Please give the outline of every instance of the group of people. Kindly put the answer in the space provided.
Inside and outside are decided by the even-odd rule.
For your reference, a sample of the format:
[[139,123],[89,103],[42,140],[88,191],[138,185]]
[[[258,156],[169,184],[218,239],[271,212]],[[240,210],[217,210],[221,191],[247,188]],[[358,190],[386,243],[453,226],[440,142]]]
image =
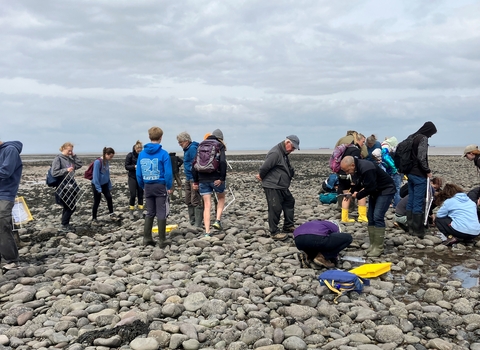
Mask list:
[[[398,142],[394,136],[379,142],[374,135],[368,137],[351,130],[336,145],[349,144],[341,160],[336,188],[341,208],[341,222],[348,223],[355,221],[349,217],[350,201],[358,200],[358,222],[367,222],[370,244],[365,255],[378,258],[384,251],[385,215],[390,206],[397,210],[396,221],[407,232],[422,239],[425,234],[425,196],[427,191],[433,191],[434,204],[440,207],[434,216],[430,209],[431,222],[447,237],[446,245],[454,244],[459,240],[469,241],[480,234],[479,187],[466,194],[459,186],[447,183],[443,188],[441,179],[433,178],[428,162],[428,139],[438,131],[432,122],[426,122],[420,129],[408,137],[411,141],[411,167],[402,173],[393,160]],[[184,153],[183,160],[173,152],[168,153],[161,145],[163,130],[157,126],[148,129],[149,143],[144,145],[138,140],[125,160],[125,168],[128,172],[129,210],[146,209],[143,238],[144,245],[157,245],[152,236],[153,221],[157,218],[159,246],[164,248],[171,243],[166,237],[166,222],[170,209],[169,197],[173,191],[175,178],[181,194],[181,179],[176,175],[183,163],[185,177],[184,200],[187,207],[189,223],[210,236],[212,229],[223,230],[221,219],[225,202],[227,166],[223,133],[218,129],[206,135],[201,142],[193,141],[187,132],[178,133],[177,140]],[[294,219],[295,200],[289,188],[296,171],[290,164],[289,155],[300,148],[300,139],[295,135],[289,135],[269,151],[255,178],[262,184],[268,208],[268,228],[272,239],[282,241],[292,234],[302,262],[312,261],[319,266],[334,267],[339,252],[350,245],[352,238],[349,233],[342,233],[338,222],[317,220],[308,222],[296,227]],[[22,145],[19,141],[0,142],[0,252],[6,267],[18,261],[18,250],[12,230],[11,211],[21,178],[22,164],[20,157]],[[75,231],[69,220],[77,207],[64,196],[74,185],[74,173],[83,166],[81,159],[74,153],[74,145],[68,142],[60,146],[60,152],[52,162],[51,175],[64,181],[55,192],[56,202],[62,206],[61,231]],[[115,220],[111,191],[110,162],[116,153],[111,147],[104,147],[102,155],[91,164],[91,185],[93,196],[92,223],[96,225],[98,208],[103,194],[106,200],[110,217]],[[464,157],[473,162],[480,173],[480,152],[476,144],[465,147]],[[402,194],[400,188],[404,174],[408,179],[408,195]],[[212,201],[216,203],[215,218],[211,223]],[[283,212],[283,226],[279,225]]]
[[[393,136],[380,143],[373,134],[368,138],[354,131],[349,131],[337,144],[347,143],[354,146],[346,148],[338,174],[337,194],[340,199],[342,211],[341,222],[346,223],[355,221],[348,217],[349,201],[356,198],[358,202],[358,222],[364,222],[365,200],[368,196],[367,227],[370,243],[366,253],[367,257],[378,257],[384,252],[385,222],[385,214],[391,205],[396,213],[396,223],[407,232],[419,238],[424,238],[429,220],[446,238],[444,245],[452,245],[460,240],[468,242],[480,235],[480,187],[475,188],[467,194],[457,185],[448,183],[442,188],[442,178],[433,178],[428,161],[428,139],[438,131],[432,122],[427,122],[414,133],[408,136],[406,144],[411,144],[406,154],[410,164],[404,169],[398,169],[393,159],[398,142]],[[338,226],[327,223],[311,222],[299,226],[294,232],[295,241],[302,261],[307,259],[322,267],[331,267],[339,251],[349,245],[348,237],[341,233]],[[473,162],[480,173],[480,152],[476,145],[468,145],[464,151],[464,157]],[[408,179],[405,194],[401,195],[401,184],[404,176]],[[426,202],[427,191],[431,192],[432,203]],[[435,206],[439,207],[438,212],[432,213]]]

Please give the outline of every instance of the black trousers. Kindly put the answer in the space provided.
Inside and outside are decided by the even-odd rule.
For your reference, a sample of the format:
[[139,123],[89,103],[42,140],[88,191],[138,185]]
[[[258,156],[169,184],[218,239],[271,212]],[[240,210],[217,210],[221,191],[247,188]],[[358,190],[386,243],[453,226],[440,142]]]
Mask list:
[[68,225],[69,225],[71,217],[74,212],[76,208],[77,207],[73,207],[73,209],[70,209],[70,208],[65,202],[61,201],[62,206],[63,208],[62,212],[61,223],[63,226]]
[[97,213],[98,209],[101,199],[101,194],[103,193],[107,202],[108,210],[109,208],[109,213],[113,213],[113,202],[108,183],[101,185],[102,192],[100,193],[96,191],[95,185],[92,184],[92,189],[94,197],[94,201],[92,209],[92,218],[95,219],[97,218]]
[[138,184],[137,180],[131,177],[128,177],[128,186],[130,195],[129,204],[129,205],[134,207],[136,198],[138,197],[138,205],[143,205],[144,201],[144,191]]
[[328,259],[336,258],[339,252],[349,246],[352,241],[352,237],[350,234],[337,232],[338,233],[333,233],[327,236],[323,236],[311,234],[306,234],[295,237],[295,244],[298,249],[305,252],[310,260],[314,259],[318,253],[322,253],[323,256]]
[[278,226],[280,218],[282,211],[284,215],[284,223],[283,228],[289,228],[294,226],[294,210],[295,200],[291,193],[288,189],[276,189],[264,188],[268,206],[268,218],[269,230],[272,235],[279,231]]
[[437,217],[435,221],[436,225],[440,232],[447,236],[451,235],[457,238],[468,241],[473,239],[477,237],[478,236],[468,235],[470,234],[465,234],[454,229],[451,225],[452,220],[450,217],[446,216],[446,217],[439,218]]

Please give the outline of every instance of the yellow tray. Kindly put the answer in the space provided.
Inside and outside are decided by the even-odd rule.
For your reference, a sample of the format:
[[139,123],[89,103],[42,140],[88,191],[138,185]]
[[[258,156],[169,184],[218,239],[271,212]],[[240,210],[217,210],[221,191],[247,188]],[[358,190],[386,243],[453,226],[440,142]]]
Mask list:
[[364,278],[372,278],[377,277],[391,270],[391,263],[389,262],[387,263],[380,263],[368,264],[364,264],[349,271],[350,272],[357,275],[358,276]]
[[[172,225],[167,225],[166,227],[166,231],[167,233],[173,230],[178,228],[178,225],[176,224],[170,224]],[[152,229],[152,232],[157,233],[158,233],[158,226],[154,226]]]

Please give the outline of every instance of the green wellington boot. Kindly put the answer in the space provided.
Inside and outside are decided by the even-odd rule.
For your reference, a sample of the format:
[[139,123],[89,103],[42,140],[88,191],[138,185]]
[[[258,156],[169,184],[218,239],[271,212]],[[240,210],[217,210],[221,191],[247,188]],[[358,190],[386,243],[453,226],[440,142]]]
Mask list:
[[152,217],[146,216],[145,219],[144,228],[144,232],[143,243],[145,246],[150,245],[155,246],[155,242],[152,237],[152,230],[154,218]]
[[368,253],[367,254],[368,257],[378,257],[383,253],[384,249],[384,242],[385,228],[381,227],[374,227],[374,244],[372,250]]

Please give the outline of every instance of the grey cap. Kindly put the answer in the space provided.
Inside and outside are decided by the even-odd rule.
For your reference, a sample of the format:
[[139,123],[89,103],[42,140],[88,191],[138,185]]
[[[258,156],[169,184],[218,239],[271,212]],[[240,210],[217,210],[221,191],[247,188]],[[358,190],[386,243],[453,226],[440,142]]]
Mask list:
[[286,137],[289,141],[290,140],[295,149],[300,150],[299,146],[300,142],[298,137],[295,135],[290,135]]
[[223,140],[223,134],[221,130],[219,129],[215,129],[212,133],[211,135],[215,136],[218,139]]

